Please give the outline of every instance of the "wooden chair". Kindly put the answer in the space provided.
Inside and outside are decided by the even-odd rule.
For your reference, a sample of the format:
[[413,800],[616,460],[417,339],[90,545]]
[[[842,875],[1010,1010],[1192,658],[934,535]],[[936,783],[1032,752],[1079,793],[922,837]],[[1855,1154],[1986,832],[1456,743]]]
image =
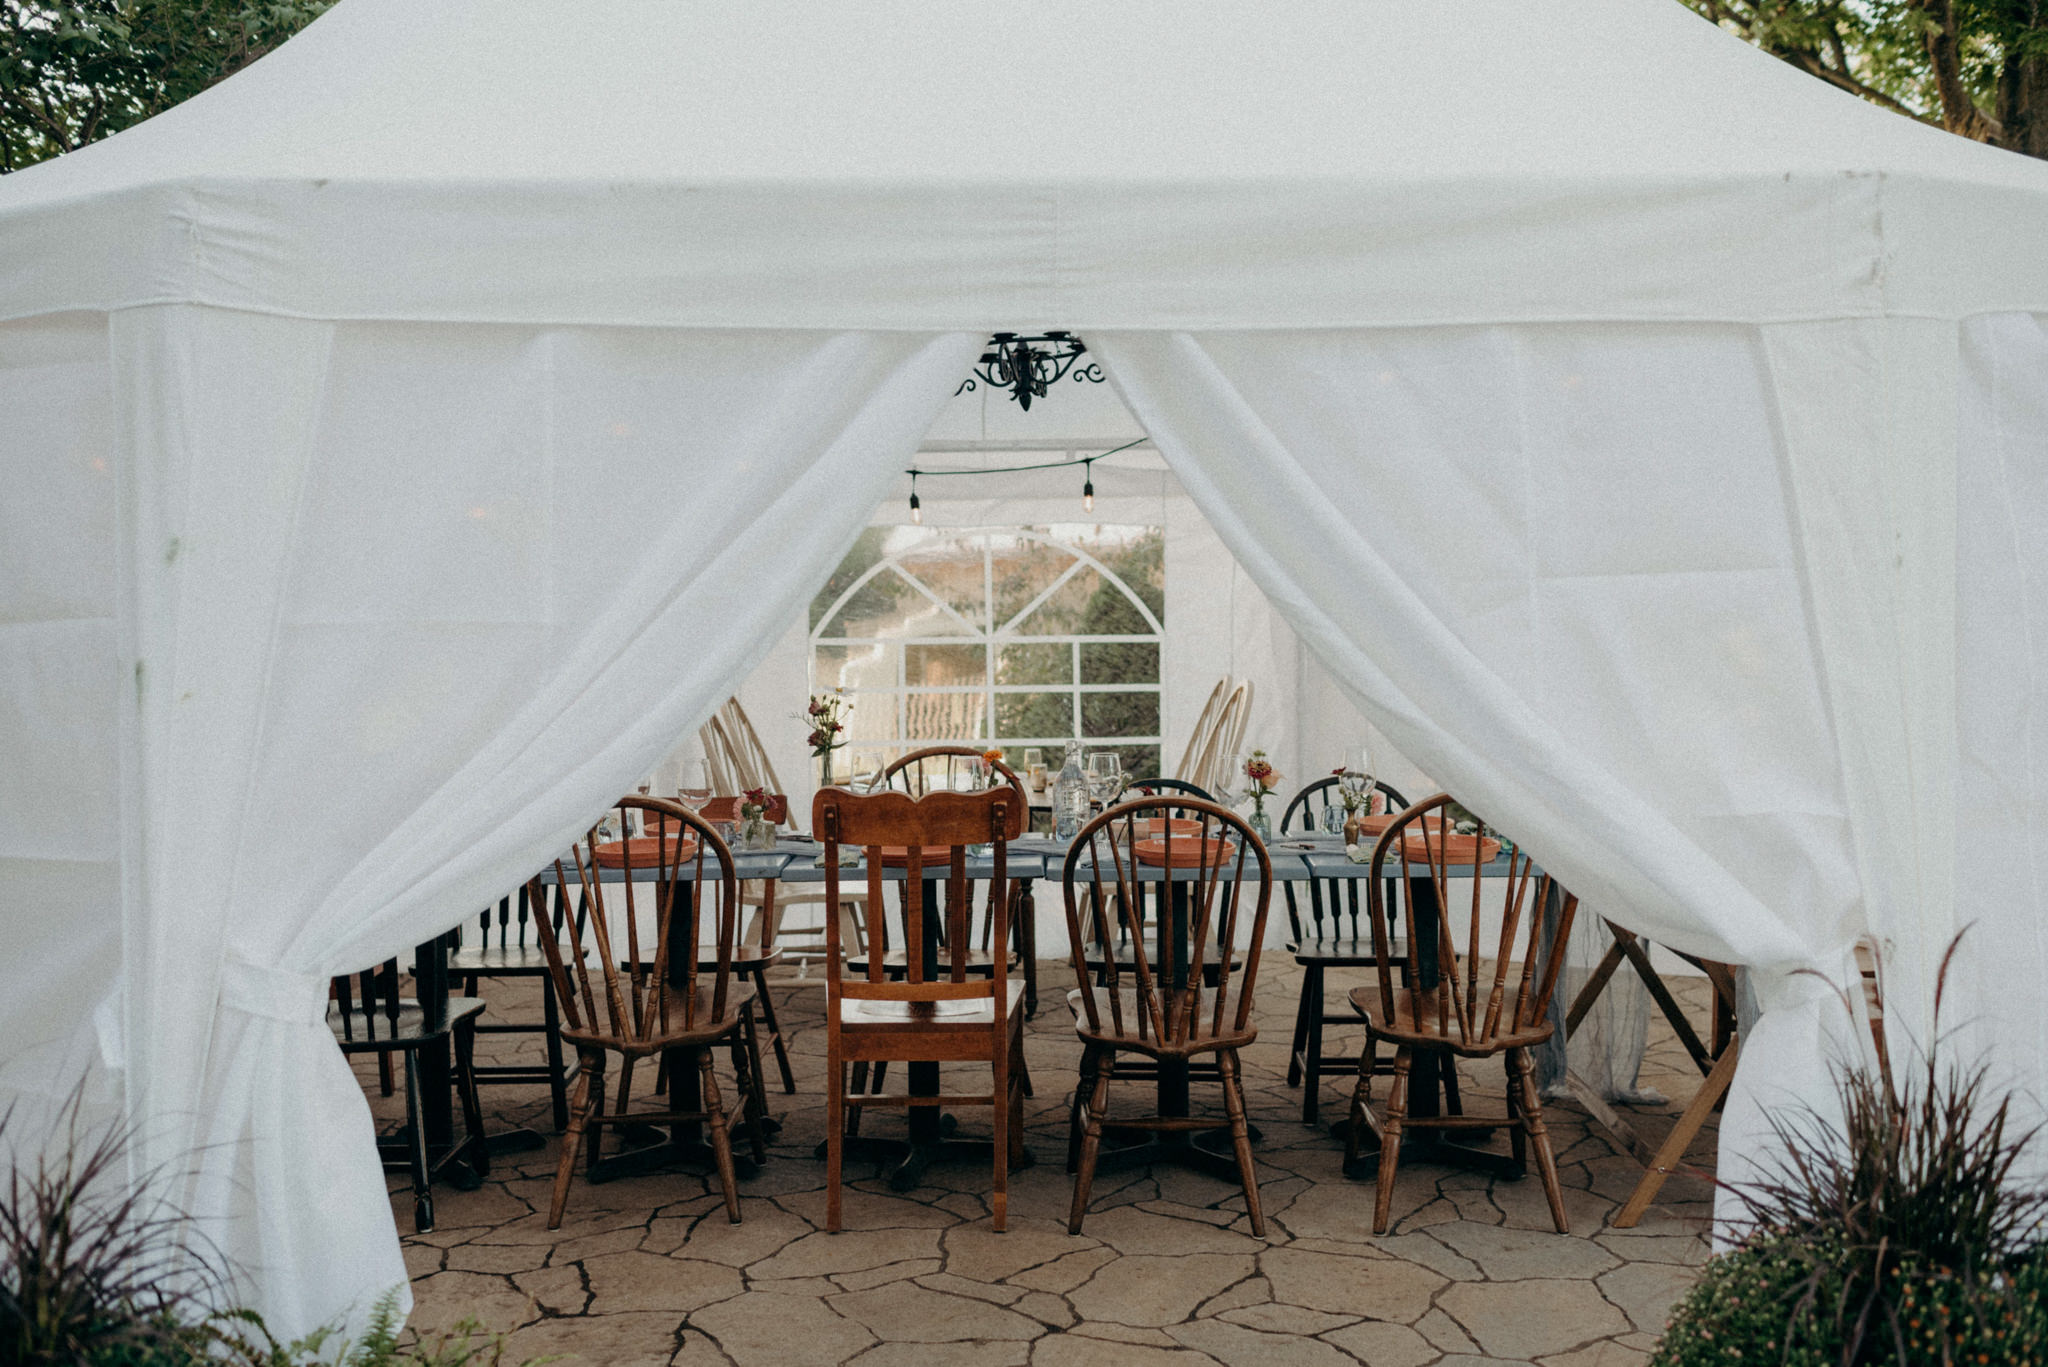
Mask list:
[[[1293,881],[1282,883],[1291,936],[1285,947],[1304,970],[1286,1080],[1289,1086],[1304,1085],[1302,1124],[1317,1124],[1320,1099],[1320,1078],[1329,1061],[1323,1047],[1325,1025],[1356,1025],[1355,1013],[1332,1014],[1327,1010],[1325,970],[1332,968],[1369,968],[1377,965],[1370,936],[1369,914],[1362,913],[1357,879],[1306,879],[1307,923],[1302,919],[1301,895]],[[1323,811],[1342,807],[1331,799],[1341,793],[1340,778],[1330,775],[1299,790],[1286,809],[1279,827],[1281,834],[1320,830]],[[1384,795],[1388,812],[1397,812],[1407,805],[1405,798],[1385,784],[1374,783],[1372,791]],[[1363,1066],[1377,1067],[1377,1060],[1369,1052]],[[1399,936],[1395,936],[1394,953],[1402,953]]]
[[[1085,1128],[1069,1146],[1076,1177],[1068,1229],[1078,1235],[1086,1212],[1106,1117],[1108,1092],[1119,1054],[1140,1054],[1153,1078],[1187,1079],[1197,1058],[1213,1056],[1253,1233],[1263,1237],[1264,1221],[1250,1145],[1238,1055],[1258,1034],[1251,1020],[1254,987],[1271,896],[1272,874],[1268,853],[1244,821],[1220,805],[1189,799],[1152,798],[1121,804],[1089,821],[1069,849],[1063,871],[1064,899],[1077,987],[1069,998],[1084,1051],[1077,1097],[1087,1091]],[[1168,926],[1183,918],[1185,938],[1168,937],[1165,959],[1146,945],[1142,911],[1147,892],[1182,904],[1160,914]],[[1159,1115],[1116,1117],[1118,1126],[1179,1134],[1214,1128],[1214,1119],[1168,1114],[1164,1087]],[[1134,950],[1128,972],[1111,948],[1109,919],[1097,913],[1084,929],[1084,906],[1112,908]],[[1233,947],[1247,929],[1249,946],[1241,972],[1234,971],[1229,954],[1218,954],[1213,978],[1206,971],[1210,943]],[[1174,882],[1145,881],[1140,874],[1170,870]],[[1256,895],[1247,928],[1243,908],[1248,889]],[[1090,970],[1090,945],[1108,971]]]
[[1253,695],[1253,685],[1248,681],[1236,685],[1223,703],[1191,780],[1202,788],[1212,791],[1236,787],[1238,776],[1230,773],[1231,763],[1241,747],[1246,728]]
[[[1487,969],[1480,955],[1482,868],[1500,854],[1500,843],[1487,837],[1456,835],[1448,826],[1449,795],[1440,793],[1405,810],[1378,840],[1368,890],[1378,987],[1354,989],[1349,1000],[1367,1027],[1368,1038],[1354,1093],[1347,1161],[1356,1161],[1361,1133],[1377,1127],[1381,1142],[1373,1231],[1386,1232],[1404,1128],[1500,1128],[1500,1119],[1450,1113],[1426,1117],[1408,1115],[1409,1076],[1417,1053],[1452,1054],[1450,1059],[1504,1056],[1507,1079],[1507,1118],[1515,1161],[1522,1165],[1531,1146],[1558,1233],[1569,1232],[1556,1170],[1527,1051],[1553,1034],[1547,1008],[1561,967],[1578,899],[1558,887],[1562,910],[1548,952],[1541,957],[1545,903],[1555,886],[1519,849],[1507,858],[1501,929]],[[1369,1110],[1372,1050],[1381,1039],[1396,1048],[1384,1123],[1375,1127]],[[1469,865],[1470,919],[1453,914],[1448,873],[1456,865]],[[1407,987],[1395,988],[1395,924],[1402,931]]]
[[[554,867],[558,885],[576,887],[594,952],[586,957],[566,956],[553,937],[541,937],[566,1020],[562,1037],[576,1047],[581,1065],[553,1189],[548,1228],[559,1228],[579,1149],[589,1132],[589,1168],[594,1175],[602,1158],[602,1127],[699,1124],[707,1126],[729,1219],[741,1221],[730,1137],[732,1121],[725,1110],[712,1062],[716,1046],[728,1045],[738,1077],[741,1116],[746,1117],[759,1072],[744,1039],[755,989],[733,971],[738,902],[732,855],[710,825],[670,800],[629,796],[618,803],[619,830],[631,830],[630,813],[642,814],[647,835],[605,845],[595,827]],[[629,1113],[633,1071],[638,1060],[664,1055],[672,1070],[694,1062],[698,1070],[703,1108]],[[640,900],[652,898],[656,939],[651,957],[642,952],[637,911]],[[622,1056],[617,1109],[605,1113],[607,1054]],[[766,1160],[759,1124],[747,1125],[756,1162]],[[700,941],[707,921],[713,933],[708,964]],[[642,870],[653,873],[652,882],[635,879]]]
[[[1183,795],[1207,802],[1215,801],[1210,793],[1194,783],[1170,778],[1150,778],[1129,785],[1127,791],[1142,797],[1165,795]],[[1109,922],[1113,947],[1125,972],[1133,971],[1134,965],[1129,936],[1130,929],[1119,920]],[[1103,970],[1102,958],[1093,947],[1097,938],[1092,923],[1088,936],[1091,946],[1087,958],[1090,971],[1099,975]],[[1233,949],[1229,957],[1231,972],[1242,969],[1242,955]],[[1220,944],[1218,955],[1210,960],[1206,970],[1213,975],[1223,957]],[[1151,934],[1150,921],[1143,921],[1144,934]],[[1091,905],[1091,916],[1100,914],[1100,908]]]
[[[958,791],[974,779],[968,761],[980,760],[985,751],[971,746],[941,745],[914,750],[885,765],[880,781],[889,788],[919,798],[931,792]],[[871,953],[880,955],[885,976],[901,980],[908,957],[905,949],[891,949],[887,914],[869,916],[867,946],[847,956],[846,971],[856,978],[869,975]],[[1006,972],[1023,954],[1028,918],[1035,917],[1035,899],[1014,879],[1005,891],[1012,934],[1002,958]],[[993,898],[983,902],[990,911],[967,948],[967,973],[983,978],[995,973]],[[881,1091],[886,1081],[886,1061],[877,1061],[870,1085],[866,1061],[855,1062],[853,1069],[853,1091]],[[1029,812],[1029,796],[1019,775],[999,760],[994,765]],[[1032,1094],[1028,1070],[1021,1075],[1026,1095]],[[898,901],[902,921],[907,926],[907,902]],[[850,1133],[859,1132],[859,1113],[854,1114]],[[903,942],[906,946],[917,943],[905,930]],[[880,907],[881,903],[864,901],[865,906]]]
[[[843,1164],[850,1110],[872,1106],[932,1108],[988,1105],[994,1120],[993,1228],[1006,1229],[1007,1168],[1022,1157],[1022,998],[1003,971],[977,978],[970,974],[970,886],[966,871],[966,846],[990,844],[995,870],[989,882],[989,911],[998,944],[1008,943],[1007,843],[1023,832],[1029,811],[1020,790],[1006,785],[976,792],[931,791],[917,798],[897,790],[858,795],[837,787],[817,792],[812,827],[825,846],[827,892],[836,899],[841,881],[841,848],[863,847],[869,905],[881,906],[885,847],[902,851],[907,944],[923,950],[907,956],[902,980],[888,980],[881,955],[870,955],[865,977],[855,978],[841,968],[836,922],[827,922],[833,941],[827,961],[827,1231],[841,1229]],[[992,1089],[985,1094],[879,1096],[848,1089],[849,1063],[986,1061],[992,1069]],[[925,903],[925,856],[934,847],[944,847],[944,946],[938,948],[941,908]]]
[[1173,775],[1180,781],[1199,784],[1196,769],[1204,762],[1210,736],[1224,701],[1230,691],[1232,680],[1227,674],[1215,685],[1195,723],[1182,758]]
[[540,938],[549,935],[573,945],[580,942],[580,923],[572,930],[565,926],[566,899],[555,897],[551,916],[546,901],[534,902],[527,886],[500,900],[496,907],[483,909],[475,933],[466,935],[449,959],[450,974],[461,979],[465,996],[479,998],[482,979],[536,978],[542,987],[542,1019],[479,1021],[474,1028],[478,1034],[541,1035],[546,1052],[543,1063],[477,1065],[473,1070],[479,1085],[544,1084],[549,1087],[554,1127],[558,1133],[567,1128],[569,1082],[575,1071],[575,1062],[567,1060],[560,1035],[560,1017],[554,982]]
[[[403,1059],[407,1126],[397,1139],[378,1141],[385,1167],[409,1171],[415,1189],[415,1231],[430,1232],[435,1223],[431,1184],[450,1163],[465,1163],[479,1177],[488,1174],[489,1152],[484,1134],[474,1061],[475,1023],[485,1004],[480,998],[427,994],[423,1000],[400,996],[398,963],[395,958],[360,973],[353,986],[349,974],[332,978],[327,1020],[344,1055],[376,1054],[389,1096],[390,1059],[395,1053]],[[417,1054],[453,1038],[454,1080],[464,1111],[465,1141],[435,1162],[428,1151]]]

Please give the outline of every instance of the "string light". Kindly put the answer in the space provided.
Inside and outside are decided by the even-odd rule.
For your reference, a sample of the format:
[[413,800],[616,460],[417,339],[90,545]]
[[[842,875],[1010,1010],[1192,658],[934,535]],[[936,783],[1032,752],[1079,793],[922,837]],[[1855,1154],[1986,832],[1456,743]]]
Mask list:
[[1084,466],[1083,511],[1094,512],[1095,493],[1092,481],[1092,462],[1145,443],[1149,438],[1142,437],[1096,455],[1078,458],[1001,467],[989,467],[937,470],[922,470],[914,467],[906,470],[911,480],[909,508],[912,523],[921,526],[923,522],[921,503],[915,487],[919,476],[927,477],[994,475],[1070,467],[1077,464]]

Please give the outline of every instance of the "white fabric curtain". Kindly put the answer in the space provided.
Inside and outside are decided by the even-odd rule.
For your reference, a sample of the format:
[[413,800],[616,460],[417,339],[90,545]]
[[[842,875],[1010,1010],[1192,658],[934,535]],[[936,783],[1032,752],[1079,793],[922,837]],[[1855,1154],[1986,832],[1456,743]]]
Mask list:
[[[405,1279],[364,1098],[323,1023],[328,976],[384,959],[449,927],[529,874],[742,677],[864,524],[896,452],[911,449],[973,356],[979,337],[323,323],[168,305],[115,313],[103,335],[116,397],[99,504],[98,538],[82,546],[10,516],[24,563],[45,556],[113,589],[80,650],[9,653],[7,717],[30,719],[67,687],[97,702],[90,719],[120,740],[82,776],[56,772],[68,757],[45,745],[8,806],[78,789],[100,845],[118,809],[125,968],[117,1014],[128,1115],[140,1127],[138,1170],[196,1171],[182,1198],[241,1271],[273,1329],[289,1335],[364,1309]],[[23,821],[60,855],[64,824],[53,814]],[[33,860],[1,869],[10,898],[37,876]],[[55,576],[32,575],[9,596],[31,598]]]
[[1864,898],[1796,513],[1774,415],[1769,361],[1756,329],[1588,325],[1291,333],[1089,334],[1089,341],[1206,516],[1273,602],[1402,751],[1530,849],[1584,899],[1584,915],[1607,915],[1678,949],[1756,966],[1766,1014],[1751,1035],[1721,1132],[1724,1179],[1766,1143],[1760,1080],[1825,1106],[1828,1059],[1852,1037],[1823,980],[1845,983]]

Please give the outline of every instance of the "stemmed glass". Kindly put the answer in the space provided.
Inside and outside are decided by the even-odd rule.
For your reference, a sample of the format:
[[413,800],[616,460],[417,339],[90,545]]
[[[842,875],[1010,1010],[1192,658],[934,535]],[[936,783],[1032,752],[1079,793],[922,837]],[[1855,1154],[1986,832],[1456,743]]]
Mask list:
[[1369,750],[1366,746],[1358,745],[1347,749],[1340,781],[1341,788],[1359,803],[1362,810],[1368,810],[1369,796],[1374,784],[1374,769]]
[[698,814],[714,794],[706,760],[699,758],[686,761],[682,781],[676,792],[677,801],[693,814]]
[[1125,782],[1120,756],[1112,751],[1097,751],[1089,754],[1087,779],[1093,796],[1105,808],[1113,805],[1122,792]]

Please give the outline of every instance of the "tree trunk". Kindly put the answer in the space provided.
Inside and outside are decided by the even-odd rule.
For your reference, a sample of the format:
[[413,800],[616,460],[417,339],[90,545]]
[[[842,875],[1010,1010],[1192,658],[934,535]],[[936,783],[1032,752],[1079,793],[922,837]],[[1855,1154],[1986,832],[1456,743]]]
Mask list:
[[[2008,56],[2001,71],[1999,89],[2000,146],[2027,155],[2048,159],[2048,55]],[[2037,32],[2048,25],[2048,0],[2020,0],[2015,7],[2021,11],[2017,17],[2025,29]]]
[[1925,43],[1941,104],[1943,125],[1949,131],[1980,141],[1996,138],[2001,130],[1978,109],[1963,78],[1957,19],[1953,0],[1915,0],[1911,7],[1925,13],[1930,21],[1926,32]]

